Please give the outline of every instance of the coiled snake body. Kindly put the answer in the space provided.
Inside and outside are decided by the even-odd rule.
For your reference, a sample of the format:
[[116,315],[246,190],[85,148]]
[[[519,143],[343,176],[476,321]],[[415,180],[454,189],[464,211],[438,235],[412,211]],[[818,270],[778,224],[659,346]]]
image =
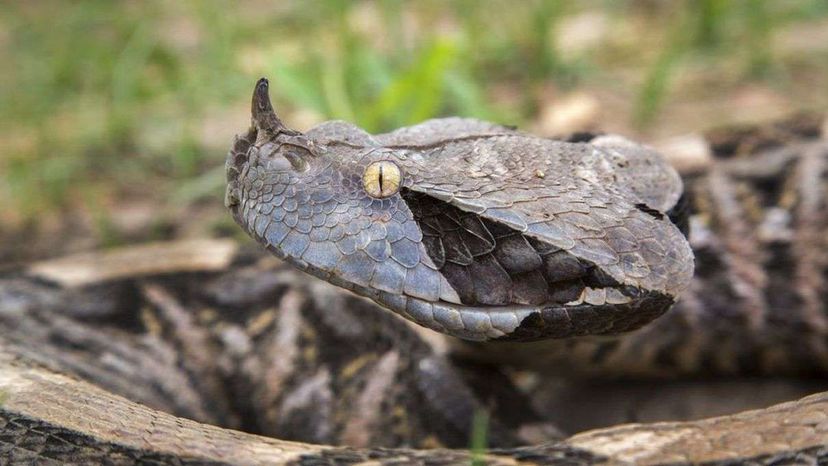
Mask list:
[[[470,358],[576,371],[664,376],[700,374],[822,374],[828,366],[825,313],[826,144],[817,140],[791,153],[773,153],[764,161],[768,172],[755,171],[756,160],[717,165],[688,187],[696,205],[707,203],[708,218],[696,218],[692,235],[699,278],[691,282],[694,258],[687,240],[682,180],[656,152],[614,136],[595,137],[587,143],[568,143],[535,138],[498,125],[463,119],[435,120],[375,137],[342,122],[328,122],[304,134],[286,128],[272,111],[263,79],[253,94],[253,128],[236,140],[227,160],[228,185],[226,203],[246,231],[282,259],[318,277],[369,298],[417,324],[472,342],[457,350]],[[0,462],[16,464],[82,463],[145,464],[358,464],[457,464],[477,459],[495,464],[670,463],[694,462],[780,464],[828,461],[828,395],[823,393],[766,409],[699,421],[621,426],[584,433],[534,446],[473,453],[459,450],[361,449],[313,445],[265,438],[177,418],[113,395],[112,390],[163,408],[165,394],[177,393],[167,410],[233,425],[233,407],[210,403],[206,413],[181,387],[189,383],[152,366],[166,363],[151,330],[179,335],[175,352],[182,354],[187,378],[213,382],[192,392],[228,394],[219,381],[226,362],[209,360],[210,337],[156,284],[137,282],[141,296],[164,312],[161,321],[141,314],[141,334],[93,332],[94,309],[74,320],[31,309],[71,307],[66,297],[32,304],[33,288],[52,290],[56,276],[34,267],[26,272],[41,282],[15,277],[0,285],[0,429]],[[354,395],[355,404],[383,410],[372,402],[390,381],[411,372],[430,409],[465,412],[470,396],[463,387],[421,343],[407,344],[418,332],[402,328],[377,359],[355,359],[338,369],[338,385],[369,364],[371,376]],[[326,349],[328,359],[340,358],[330,346],[343,343],[373,310],[352,303],[354,314],[340,314],[332,291],[310,289],[317,305],[285,305],[264,367],[238,356],[242,370],[283,386],[292,360],[317,361],[320,346],[300,351],[297,342],[321,338],[296,320],[306,313],[337,334]],[[241,335],[231,319],[214,327],[231,355],[244,355],[269,323],[264,317],[250,320]],[[332,373],[321,371],[299,383],[296,396],[270,399],[265,390],[257,396],[287,406],[311,405]],[[344,436],[358,442],[372,420],[346,425]],[[766,199],[733,188],[734,180],[761,185]],[[676,310],[620,340],[607,336],[636,329],[666,312],[679,299]],[[425,355],[409,368],[400,362],[404,351]],[[397,328],[397,320],[370,316],[379,328]],[[776,209],[746,211],[743,206],[772,204],[782,198]],[[105,389],[60,373],[79,375]],[[135,302],[133,283],[123,294]],[[315,286],[290,277],[292,286]],[[221,308],[221,292],[211,301]]]

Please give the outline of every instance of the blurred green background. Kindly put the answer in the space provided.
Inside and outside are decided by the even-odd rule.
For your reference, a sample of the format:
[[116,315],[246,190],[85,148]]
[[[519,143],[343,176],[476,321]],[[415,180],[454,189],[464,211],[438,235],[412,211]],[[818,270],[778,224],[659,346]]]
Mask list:
[[381,131],[440,115],[474,116],[510,124],[547,136],[591,128],[617,131],[650,142],[727,123],[769,120],[801,110],[823,111],[828,103],[828,0],[451,1],[120,1],[6,1],[0,4],[0,190],[4,201],[0,213],[0,262],[134,241],[235,233],[222,207],[224,155],[233,135],[246,129],[251,88],[259,76],[271,77],[275,103],[285,122],[301,130],[331,117],[353,121],[371,131]]

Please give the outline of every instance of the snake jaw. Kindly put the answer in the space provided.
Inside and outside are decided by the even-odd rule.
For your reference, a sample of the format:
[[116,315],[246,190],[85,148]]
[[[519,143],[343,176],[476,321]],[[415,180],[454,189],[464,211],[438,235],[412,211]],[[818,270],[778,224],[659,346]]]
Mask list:
[[355,289],[352,285],[333,280],[334,284],[345,287],[370,298],[400,315],[420,325],[444,334],[471,341],[533,341],[591,335],[610,335],[628,332],[640,328],[663,314],[674,304],[674,300],[663,293],[625,288],[629,294],[625,300],[594,302],[580,301],[563,304],[548,304],[537,306],[518,305],[500,306],[469,306],[440,300],[431,302],[408,296],[365,290]]

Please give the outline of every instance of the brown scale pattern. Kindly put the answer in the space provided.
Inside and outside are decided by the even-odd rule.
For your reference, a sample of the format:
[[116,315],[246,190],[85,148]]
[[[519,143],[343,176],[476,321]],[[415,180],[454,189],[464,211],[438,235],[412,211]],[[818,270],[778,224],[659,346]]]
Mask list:
[[586,285],[609,286],[616,284],[608,277],[598,272],[594,265],[552,245],[519,233],[508,227],[457,208],[424,194],[406,191],[404,198],[423,233],[423,242],[430,257],[466,305],[540,305],[548,303],[562,304],[577,299]]

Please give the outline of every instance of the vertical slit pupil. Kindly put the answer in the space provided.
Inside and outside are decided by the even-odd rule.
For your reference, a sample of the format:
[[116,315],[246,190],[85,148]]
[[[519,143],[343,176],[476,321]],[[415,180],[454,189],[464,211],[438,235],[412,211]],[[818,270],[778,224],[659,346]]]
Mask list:
[[378,179],[378,183],[380,191],[380,195],[384,194],[383,183],[383,166],[381,163],[379,166]]

